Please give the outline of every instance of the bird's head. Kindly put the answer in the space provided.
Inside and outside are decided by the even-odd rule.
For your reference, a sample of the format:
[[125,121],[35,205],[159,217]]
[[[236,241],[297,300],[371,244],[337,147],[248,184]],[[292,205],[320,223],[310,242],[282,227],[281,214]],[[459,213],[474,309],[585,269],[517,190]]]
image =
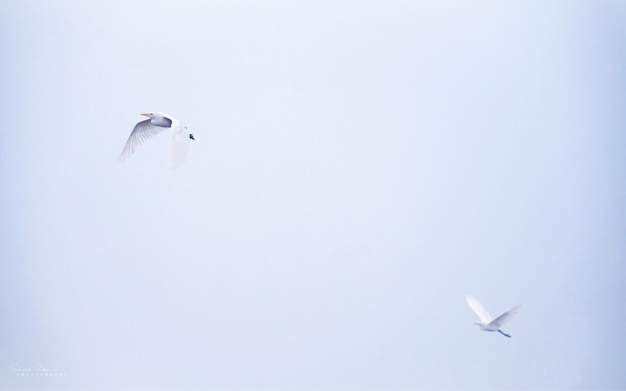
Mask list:
[[149,112],[151,113],[141,113],[140,115],[148,117],[152,117],[153,115],[153,113]]
[[479,327],[483,325],[483,323],[481,322],[475,322],[472,324],[479,326]]

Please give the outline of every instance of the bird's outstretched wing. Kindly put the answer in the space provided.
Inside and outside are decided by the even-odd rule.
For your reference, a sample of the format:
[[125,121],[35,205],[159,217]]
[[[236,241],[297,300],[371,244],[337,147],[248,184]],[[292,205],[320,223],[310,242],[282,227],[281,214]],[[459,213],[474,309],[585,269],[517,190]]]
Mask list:
[[481,322],[486,323],[491,322],[492,318],[484,307],[479,303],[477,299],[470,295],[466,293],[466,301],[469,306],[476,314],[479,318]]
[[517,314],[520,308],[519,304],[510,310],[502,314],[490,322],[489,325],[492,326],[501,327],[516,314]]
[[144,142],[148,139],[158,134],[164,130],[169,128],[158,126],[151,124],[151,119],[147,119],[136,124],[128,138],[123,150],[120,155],[120,160],[124,160],[134,153],[137,148]]
[[190,139],[188,135],[181,132],[173,132],[170,144],[169,159],[170,165],[172,168],[176,168],[180,166],[185,160],[188,152]]

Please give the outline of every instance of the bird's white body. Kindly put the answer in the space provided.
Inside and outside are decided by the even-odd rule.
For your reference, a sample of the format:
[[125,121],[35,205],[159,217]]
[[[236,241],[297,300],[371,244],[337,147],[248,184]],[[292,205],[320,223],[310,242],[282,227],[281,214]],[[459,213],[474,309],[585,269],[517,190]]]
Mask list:
[[148,139],[160,133],[165,130],[170,129],[171,133],[169,157],[170,165],[175,168],[181,165],[184,161],[188,152],[189,140],[193,139],[193,135],[186,133],[186,128],[180,121],[169,115],[158,112],[140,114],[150,118],[136,124],[131,133],[120,156],[120,160],[124,160],[131,156],[140,145]]
[[510,310],[493,319],[476,298],[468,294],[466,296],[466,302],[479,318],[480,322],[474,323],[479,326],[481,330],[493,332],[498,332],[505,336],[510,337],[510,336],[502,331],[501,327],[519,311],[520,306],[518,305],[514,307]]

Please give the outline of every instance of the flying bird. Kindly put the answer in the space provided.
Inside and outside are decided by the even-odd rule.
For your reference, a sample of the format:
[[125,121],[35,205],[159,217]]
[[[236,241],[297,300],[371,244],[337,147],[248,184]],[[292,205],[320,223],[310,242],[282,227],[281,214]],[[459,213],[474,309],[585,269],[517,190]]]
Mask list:
[[169,153],[169,161],[172,168],[180,166],[185,161],[189,146],[189,140],[195,140],[192,134],[186,134],[187,127],[173,117],[163,113],[157,112],[151,112],[140,114],[149,118],[136,124],[128,138],[123,150],[120,155],[120,160],[124,160],[131,156],[140,145],[148,139],[168,129],[171,129],[171,135]]
[[511,336],[503,332],[500,328],[518,312],[520,307],[521,306],[517,305],[508,311],[493,319],[477,299],[467,293],[466,300],[468,305],[476,314],[479,318],[481,322],[475,322],[474,324],[479,326],[481,330],[493,332],[496,331],[505,336],[510,338]]

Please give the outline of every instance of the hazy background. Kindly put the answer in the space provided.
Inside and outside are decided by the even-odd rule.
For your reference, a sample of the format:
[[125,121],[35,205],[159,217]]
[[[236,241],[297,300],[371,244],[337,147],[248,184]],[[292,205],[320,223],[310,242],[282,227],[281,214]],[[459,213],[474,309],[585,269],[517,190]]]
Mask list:
[[[1,87],[0,200],[0,388],[11,389],[417,390],[422,389],[626,389],[625,171],[626,1],[198,1],[4,1],[0,2]],[[123,164],[116,159],[141,112],[162,111],[181,119],[195,135],[186,164],[174,171],[167,166],[168,135],[151,139]],[[522,312],[503,329],[514,338],[479,331],[464,294],[473,293],[494,316],[519,303]],[[18,376],[16,369],[46,367],[57,376]]]

